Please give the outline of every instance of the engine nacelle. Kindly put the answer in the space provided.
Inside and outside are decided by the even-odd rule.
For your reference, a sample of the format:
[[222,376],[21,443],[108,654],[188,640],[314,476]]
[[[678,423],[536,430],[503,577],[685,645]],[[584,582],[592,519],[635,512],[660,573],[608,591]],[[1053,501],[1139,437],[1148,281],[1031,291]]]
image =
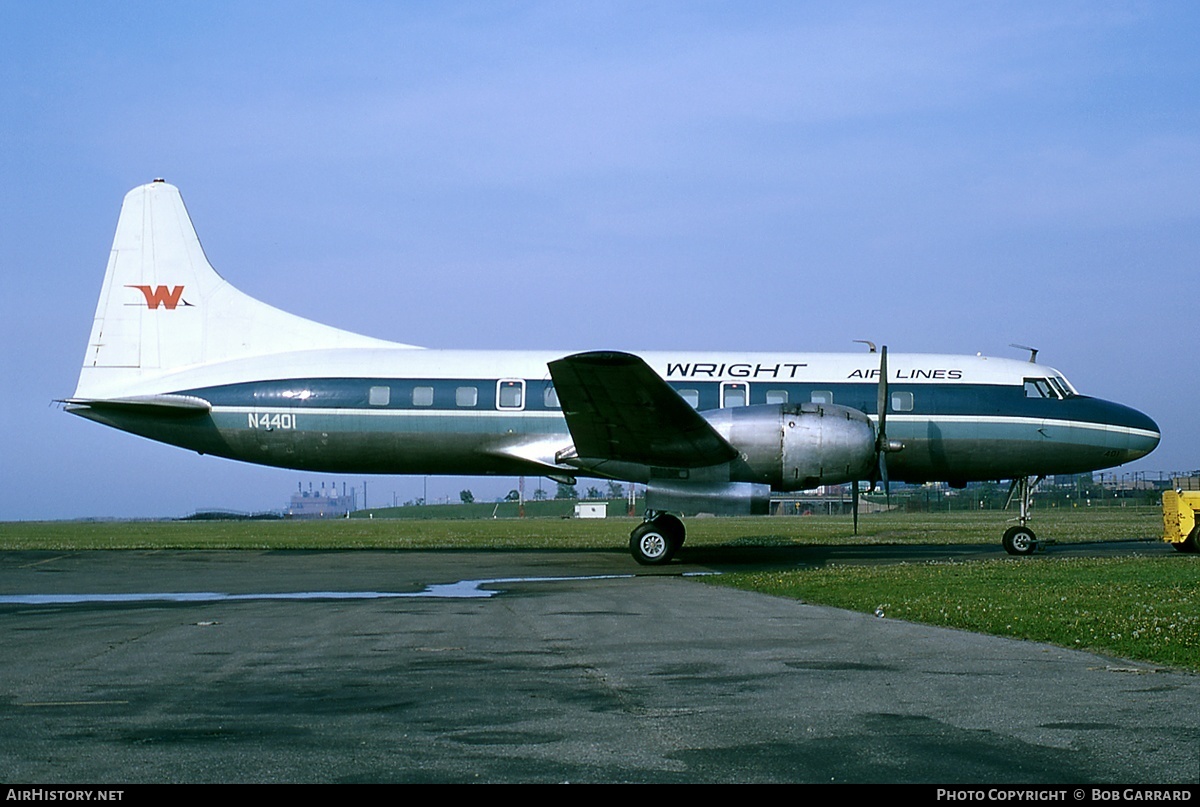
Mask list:
[[705,417],[741,454],[731,462],[731,479],[770,485],[772,489],[782,491],[804,490],[828,484],[837,484],[869,478],[876,462],[875,429],[869,418],[861,410],[830,404],[799,404],[761,405],[730,408],[703,413]]

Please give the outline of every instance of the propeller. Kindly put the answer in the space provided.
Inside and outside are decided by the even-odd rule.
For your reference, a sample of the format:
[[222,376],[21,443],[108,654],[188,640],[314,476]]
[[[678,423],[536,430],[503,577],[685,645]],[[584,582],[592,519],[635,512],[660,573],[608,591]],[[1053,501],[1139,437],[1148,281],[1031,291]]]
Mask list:
[[888,405],[888,386],[887,345],[882,345],[880,351],[880,362],[879,381],[877,387],[877,404],[878,424],[875,448],[877,460],[876,468],[871,481],[871,492],[875,490],[877,482],[882,481],[886,496],[890,497],[890,491],[886,461],[886,454],[889,449],[889,445],[886,435],[886,417]]
[[[886,432],[886,417],[889,400],[888,384],[887,345],[882,345],[879,350],[880,358],[879,380],[877,387],[877,406],[876,410],[878,417],[877,434],[875,444],[876,464],[870,480],[870,492],[874,491],[881,481],[890,506],[890,488],[886,458],[887,452],[900,450],[903,446],[889,441]],[[854,535],[858,534],[859,494],[859,483],[856,479],[852,484],[853,502],[852,506],[854,526]]]

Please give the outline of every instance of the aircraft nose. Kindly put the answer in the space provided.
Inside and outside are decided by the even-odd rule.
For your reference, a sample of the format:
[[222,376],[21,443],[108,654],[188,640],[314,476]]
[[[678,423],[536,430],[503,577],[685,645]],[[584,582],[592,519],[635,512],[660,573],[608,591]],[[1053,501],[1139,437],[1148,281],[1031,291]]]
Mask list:
[[1161,432],[1157,423],[1147,415],[1133,408],[1121,406],[1124,416],[1118,419],[1117,426],[1122,427],[1126,434],[1125,449],[1129,461],[1148,455],[1157,447],[1161,439]]

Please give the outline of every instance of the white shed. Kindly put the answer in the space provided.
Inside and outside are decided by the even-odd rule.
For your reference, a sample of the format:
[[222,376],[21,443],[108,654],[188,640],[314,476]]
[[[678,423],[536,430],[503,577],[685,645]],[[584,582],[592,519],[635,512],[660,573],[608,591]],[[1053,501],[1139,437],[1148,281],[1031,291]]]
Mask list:
[[606,518],[608,502],[580,502],[575,504],[574,513],[574,517],[579,518]]

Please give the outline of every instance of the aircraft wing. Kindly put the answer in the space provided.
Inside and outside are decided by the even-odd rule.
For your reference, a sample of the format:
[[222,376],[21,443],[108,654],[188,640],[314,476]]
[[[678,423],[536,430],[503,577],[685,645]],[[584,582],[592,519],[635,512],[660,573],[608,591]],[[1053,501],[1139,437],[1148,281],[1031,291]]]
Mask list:
[[694,468],[718,464],[733,459],[738,453],[713,427],[638,356],[617,352],[587,352],[569,356],[549,363],[549,368],[578,456],[583,458],[621,461],[667,467]]

